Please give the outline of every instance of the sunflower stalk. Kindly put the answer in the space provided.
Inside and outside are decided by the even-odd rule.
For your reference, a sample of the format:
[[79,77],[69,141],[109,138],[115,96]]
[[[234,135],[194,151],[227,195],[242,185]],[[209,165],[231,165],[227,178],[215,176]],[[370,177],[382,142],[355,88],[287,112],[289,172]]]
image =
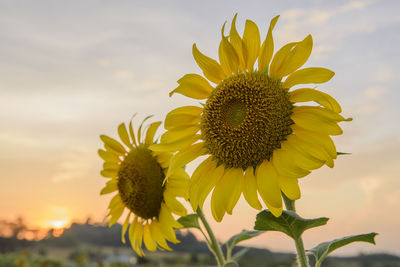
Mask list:
[[199,206],[196,211],[197,214],[201,220],[209,236],[210,243],[209,241],[208,243],[210,248],[217,260],[219,266],[222,267],[224,266],[225,262],[224,256],[221,247],[214,234],[210,226],[207,221],[203,212]]
[[[308,259],[305,253],[304,244],[302,239],[301,236],[299,237],[294,239],[297,253],[297,258],[298,266],[303,267],[309,267]],[[291,211],[296,212],[295,205],[295,201],[290,199],[284,194],[282,192],[283,199],[287,210]]]

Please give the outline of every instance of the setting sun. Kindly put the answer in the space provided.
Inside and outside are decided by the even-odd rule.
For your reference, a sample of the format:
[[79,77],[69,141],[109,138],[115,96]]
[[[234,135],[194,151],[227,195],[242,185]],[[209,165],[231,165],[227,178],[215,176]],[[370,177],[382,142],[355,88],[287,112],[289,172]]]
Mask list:
[[65,228],[67,225],[69,221],[68,219],[63,219],[65,220],[53,220],[48,222],[47,225],[47,226],[52,228],[57,229]]

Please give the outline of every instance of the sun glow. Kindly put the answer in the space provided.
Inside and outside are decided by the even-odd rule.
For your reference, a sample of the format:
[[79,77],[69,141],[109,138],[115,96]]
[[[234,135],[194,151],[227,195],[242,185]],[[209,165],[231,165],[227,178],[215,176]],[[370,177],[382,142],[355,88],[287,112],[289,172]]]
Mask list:
[[55,220],[49,221],[47,222],[47,226],[52,228],[57,229],[65,228],[69,222],[69,220],[68,219],[64,219],[62,220]]
[[66,228],[70,221],[69,219],[64,219],[60,220],[52,220],[47,222],[46,225],[48,228],[52,228],[53,229],[52,234],[53,236],[57,237],[61,235],[64,231],[65,227]]

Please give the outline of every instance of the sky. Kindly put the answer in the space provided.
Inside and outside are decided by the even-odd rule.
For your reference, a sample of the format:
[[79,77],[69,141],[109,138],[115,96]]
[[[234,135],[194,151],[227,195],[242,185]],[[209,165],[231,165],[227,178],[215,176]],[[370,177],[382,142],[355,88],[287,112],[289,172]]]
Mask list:
[[[116,137],[118,124],[128,121],[134,113],[138,113],[134,126],[147,115],[153,114],[155,120],[162,120],[172,108],[195,102],[179,94],[169,98],[167,94],[177,86],[177,80],[187,73],[201,73],[191,54],[192,43],[196,43],[199,50],[216,59],[220,37],[220,29],[225,21],[230,22],[237,11],[238,15],[237,27],[242,33],[246,19],[251,19],[259,25],[261,38],[265,38],[270,19],[277,15],[281,15],[274,32],[275,47],[279,48],[287,42],[298,41],[311,33],[314,41],[313,53],[305,66],[319,66],[334,70],[336,74],[331,81],[317,88],[333,96],[341,103],[344,116],[354,118],[352,122],[341,123],[345,134],[334,138],[338,151],[353,153],[338,158],[333,169],[323,167],[300,181],[302,198],[296,202],[298,213],[304,218],[327,217],[331,218],[327,226],[310,230],[303,235],[306,247],[310,248],[321,242],[348,235],[378,231],[377,245],[353,244],[335,255],[388,252],[400,255],[400,213],[396,211],[400,205],[400,158],[399,91],[397,87],[399,83],[400,56],[397,46],[400,42],[400,4],[397,0],[336,1],[296,0],[280,1],[183,1],[102,1],[0,0],[0,213],[3,220],[24,216],[32,226],[45,226],[49,221],[91,218],[103,220],[110,197],[98,195],[106,180],[99,175],[102,162],[95,152],[101,147],[100,134]],[[257,211],[250,208],[242,198],[235,208],[232,216],[226,216],[221,224],[213,222],[207,201],[204,208],[218,237],[222,242],[242,229],[251,229]],[[267,248],[276,251],[295,251],[294,243],[281,233],[266,233],[244,244]],[[189,172],[195,167],[195,163],[188,167]]]

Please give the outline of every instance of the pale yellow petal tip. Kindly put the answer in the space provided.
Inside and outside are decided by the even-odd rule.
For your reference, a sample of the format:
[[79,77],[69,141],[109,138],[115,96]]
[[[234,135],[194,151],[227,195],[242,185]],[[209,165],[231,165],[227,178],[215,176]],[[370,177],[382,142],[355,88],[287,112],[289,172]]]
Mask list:
[[[181,229],[185,227],[177,221],[175,222],[177,223],[176,226],[173,227],[176,229]],[[187,215],[182,215],[185,216]]]
[[225,28],[227,21],[225,21],[221,29],[221,34],[222,38],[225,38],[224,31],[225,33]]
[[198,49],[195,42],[194,44],[193,42],[192,48],[192,52],[193,54],[198,51]]
[[213,216],[216,222],[221,222],[225,214],[225,213],[221,215],[214,215],[213,213]]
[[278,208],[271,208],[273,207],[269,208],[269,209],[274,216],[278,218],[279,217],[282,215],[283,208],[282,207]]

